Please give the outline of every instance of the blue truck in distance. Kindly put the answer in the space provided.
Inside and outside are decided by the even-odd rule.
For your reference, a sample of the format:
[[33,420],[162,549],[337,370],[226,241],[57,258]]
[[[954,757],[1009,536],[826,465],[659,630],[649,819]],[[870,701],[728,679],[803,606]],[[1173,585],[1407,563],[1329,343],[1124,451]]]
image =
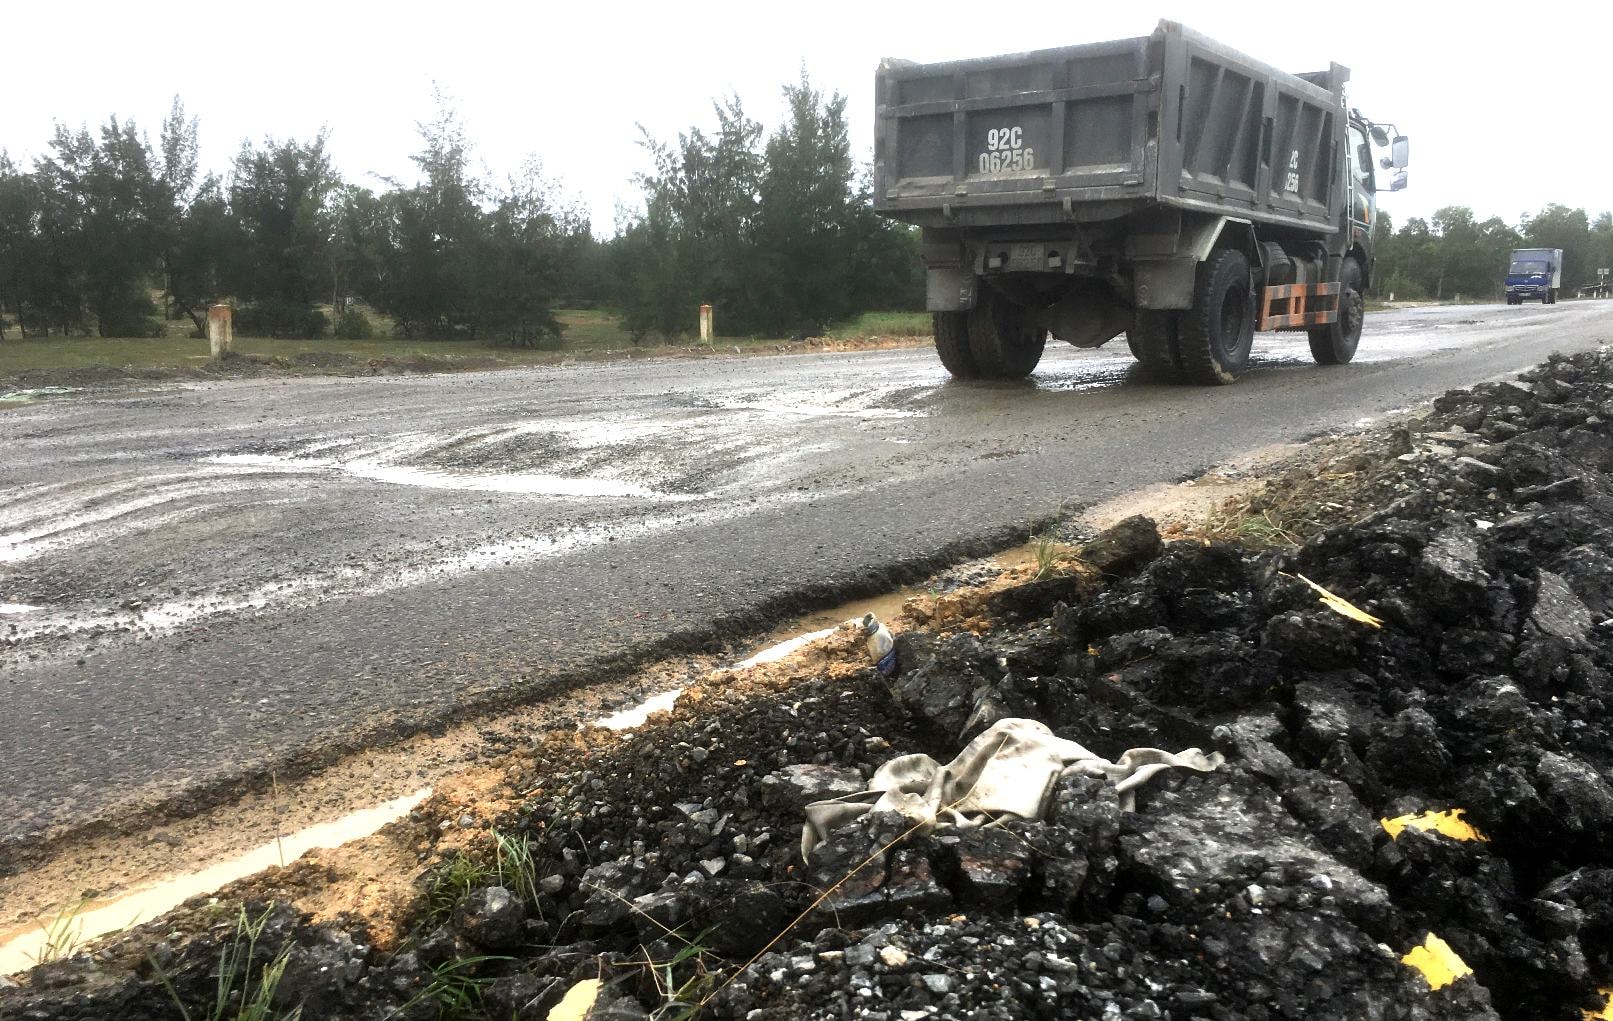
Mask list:
[[1538,299],[1544,304],[1555,304],[1561,285],[1562,249],[1531,248],[1515,250],[1511,253],[1509,265],[1505,279],[1507,304],[1512,305],[1520,304],[1527,299]]

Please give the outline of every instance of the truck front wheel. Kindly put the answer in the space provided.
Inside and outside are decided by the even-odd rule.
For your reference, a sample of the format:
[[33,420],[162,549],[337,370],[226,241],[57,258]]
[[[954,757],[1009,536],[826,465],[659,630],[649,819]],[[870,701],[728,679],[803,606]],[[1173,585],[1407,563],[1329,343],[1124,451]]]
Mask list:
[[970,348],[967,312],[935,312],[932,317],[937,352],[943,365],[953,377],[963,379],[975,379],[981,375]]
[[1252,348],[1255,315],[1249,263],[1243,252],[1227,249],[1216,253],[1199,267],[1193,307],[1180,315],[1177,355],[1179,369],[1185,381],[1209,385],[1231,384],[1247,367]]
[[1338,302],[1338,319],[1333,323],[1311,328],[1308,332],[1310,346],[1314,361],[1321,365],[1338,365],[1348,363],[1356,352],[1362,330],[1364,315],[1364,298],[1362,294],[1362,269],[1354,258],[1345,258],[1342,263],[1340,280],[1341,286]]
[[1026,311],[999,294],[982,287],[975,307],[969,314],[967,329],[969,347],[974,363],[982,377],[1003,379],[1022,378],[1034,370],[1045,350],[1046,332],[1033,327]]

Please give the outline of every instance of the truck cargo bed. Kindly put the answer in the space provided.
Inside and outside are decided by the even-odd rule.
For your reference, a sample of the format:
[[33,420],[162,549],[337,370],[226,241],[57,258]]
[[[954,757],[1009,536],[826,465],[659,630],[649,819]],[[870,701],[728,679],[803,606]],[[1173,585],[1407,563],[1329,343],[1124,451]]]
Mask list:
[[1300,76],[1282,72],[1214,42],[1174,22],[1163,21],[1151,36],[995,57],[925,65],[886,60],[877,74],[875,204],[884,215],[931,227],[1045,223],[1111,219],[1153,204],[1217,213],[1324,235],[1339,229],[1343,202],[1333,195],[1347,69],[1335,64],[1326,72]]

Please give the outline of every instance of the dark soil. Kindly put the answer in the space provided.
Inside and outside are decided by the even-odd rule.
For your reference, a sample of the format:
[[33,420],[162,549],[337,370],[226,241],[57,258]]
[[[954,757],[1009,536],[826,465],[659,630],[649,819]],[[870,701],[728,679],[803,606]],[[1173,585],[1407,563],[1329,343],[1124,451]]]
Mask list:
[[[488,819],[412,819],[423,833],[483,828],[483,838],[423,848],[420,906],[411,932],[384,953],[361,923],[313,925],[289,908],[270,913],[256,951],[258,965],[289,947],[274,1002],[307,1018],[543,1017],[576,980],[605,980],[600,1017],[684,1016],[683,1004],[714,1018],[1456,1019],[1581,1019],[1613,984],[1613,683],[1613,354],[1555,359],[1523,378],[1448,394],[1401,435],[1387,436],[1372,493],[1391,502],[1288,547],[1261,550],[1160,540],[1136,520],[1087,550],[1108,572],[1040,580],[994,598],[994,626],[983,633],[906,631],[898,637],[899,675],[881,679],[849,632],[803,677],[781,670],[712,678],[633,735],[553,734],[506,760],[519,807]],[[1167,772],[1142,791],[1136,814],[1121,813],[1112,789],[1095,780],[1066,778],[1049,819],[918,835],[894,818],[867,816],[801,862],[798,844],[804,802],[857,789],[883,760],[917,750],[948,760],[969,737],[1002,716],[1030,716],[1107,757],[1136,745],[1218,748],[1230,761],[1216,773]],[[95,953],[34,971],[22,988],[0,993],[0,1015],[37,1018],[152,1017],[206,1016],[235,927],[194,908],[188,927],[156,922]],[[1399,959],[1434,932],[1474,971],[1437,991]],[[1486,839],[1464,841],[1411,828],[1391,840],[1379,818],[1458,807]],[[1301,574],[1383,620],[1378,630],[1323,607]],[[534,867],[498,866],[492,830],[529,850]]]

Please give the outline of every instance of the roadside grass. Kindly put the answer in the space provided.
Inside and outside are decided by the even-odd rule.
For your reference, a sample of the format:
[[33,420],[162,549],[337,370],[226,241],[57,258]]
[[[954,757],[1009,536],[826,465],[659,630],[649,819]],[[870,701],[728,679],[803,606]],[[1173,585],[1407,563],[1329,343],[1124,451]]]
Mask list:
[[83,922],[82,915],[88,899],[82,899],[76,903],[64,905],[53,920],[45,929],[45,939],[34,959],[34,965],[44,965],[71,957],[83,943]]
[[526,838],[506,834],[493,830],[496,850],[494,872],[500,885],[510,890],[542,916],[538,885],[538,866],[533,857],[531,847]]
[[472,890],[488,881],[492,874],[488,868],[462,853],[437,867],[435,874],[427,880],[426,893],[426,919],[433,921],[444,920],[451,916],[455,907],[462,898]]
[[[528,348],[492,347],[478,341],[442,341],[412,340],[387,336],[390,324],[378,320],[376,338],[360,341],[329,337],[307,340],[236,336],[233,347],[236,354],[256,359],[280,359],[314,369],[372,362],[405,363],[414,368],[432,369],[439,362],[444,370],[464,364],[486,367],[551,364],[573,355],[617,351],[635,351],[647,354],[670,348],[685,349],[699,345],[696,338],[684,337],[670,343],[651,337],[636,345],[616,314],[597,309],[564,309],[556,312],[566,334],[562,347]],[[209,342],[188,336],[189,323],[170,323],[170,336],[159,338],[53,337],[21,339],[13,328],[0,345],[0,379],[35,372],[111,367],[126,370],[198,370],[210,364]],[[829,332],[836,339],[928,336],[930,328],[927,313],[868,313]],[[718,349],[749,348],[786,343],[785,338],[718,336],[714,344]]]
[[[200,368],[211,360],[208,341],[186,338],[145,338],[53,337],[23,341],[13,338],[0,345],[0,378],[32,371],[72,369],[106,366],[130,369]],[[494,350],[470,343],[387,340],[351,341],[326,338],[315,340],[284,340],[236,337],[233,348],[238,354],[256,357],[292,359],[299,355],[336,353],[350,357],[353,361],[476,358],[486,360],[543,361],[542,352]]]
[[717,978],[706,959],[711,950],[704,945],[709,929],[682,945],[667,962],[654,962],[646,949],[646,966],[654,982],[661,1001],[651,1016],[654,1021],[688,1021],[699,1014]]
[[829,332],[835,337],[929,337],[932,331],[931,313],[926,312],[868,312]]
[[421,1003],[435,1004],[438,1018],[447,1021],[458,1019],[484,1016],[481,1011],[484,989],[495,980],[473,975],[475,968],[483,962],[509,960],[501,956],[482,955],[455,959],[443,963],[431,970],[432,980],[427,987],[401,1007],[387,1015],[388,1019],[409,1015],[412,1008]]
[[623,327],[619,316],[606,310],[596,309],[563,309],[556,311],[556,316],[562,326],[564,338],[564,349],[571,350],[621,349],[635,346],[630,333]]

